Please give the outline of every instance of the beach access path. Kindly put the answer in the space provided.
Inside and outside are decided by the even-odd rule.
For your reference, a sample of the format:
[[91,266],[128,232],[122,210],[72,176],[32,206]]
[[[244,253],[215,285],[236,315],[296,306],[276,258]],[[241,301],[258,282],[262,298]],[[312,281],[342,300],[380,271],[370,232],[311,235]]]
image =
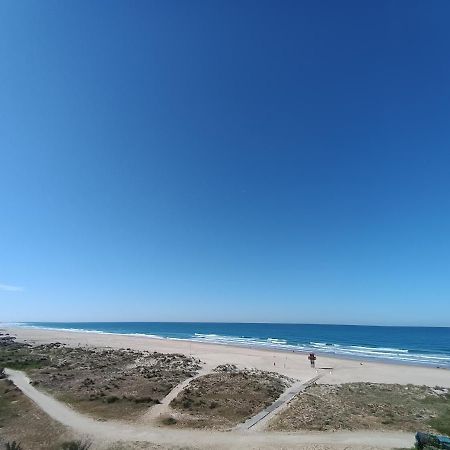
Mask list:
[[244,423],[240,424],[235,427],[236,430],[246,430],[259,431],[264,430],[269,421],[277,414],[287,407],[294,397],[321,378],[324,374],[322,373],[307,381],[306,382],[298,381],[293,384],[286,389],[277,400],[262,411],[246,420]]
[[238,431],[222,432],[211,430],[192,430],[155,427],[149,424],[134,424],[116,421],[99,421],[79,413],[60,401],[32,386],[29,379],[24,372],[8,369],[4,369],[7,376],[21,391],[54,420],[70,428],[78,434],[87,436],[95,441],[110,442],[122,441],[133,442],[148,442],[165,446],[189,446],[200,449],[247,449],[304,448],[305,444],[321,444],[372,449],[410,447],[414,441],[413,433],[393,432],[374,432],[370,431],[348,432],[307,432],[299,433]]
[[192,381],[198,378],[206,375],[212,372],[213,367],[207,366],[203,366],[195,376],[188,378],[180,383],[171,390],[167,396],[162,399],[160,404],[153,405],[141,418],[139,421],[143,423],[153,423],[162,417],[171,413],[171,409],[170,405],[171,401],[177,397],[179,393],[185,389]]

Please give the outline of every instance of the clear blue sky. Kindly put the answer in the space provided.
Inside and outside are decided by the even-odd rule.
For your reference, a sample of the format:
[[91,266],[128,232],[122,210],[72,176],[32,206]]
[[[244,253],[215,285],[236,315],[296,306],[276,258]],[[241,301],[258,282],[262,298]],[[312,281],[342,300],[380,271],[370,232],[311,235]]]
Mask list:
[[107,320],[254,321],[441,325],[450,326],[450,5],[448,1],[146,1],[4,1],[0,2],[0,320]]

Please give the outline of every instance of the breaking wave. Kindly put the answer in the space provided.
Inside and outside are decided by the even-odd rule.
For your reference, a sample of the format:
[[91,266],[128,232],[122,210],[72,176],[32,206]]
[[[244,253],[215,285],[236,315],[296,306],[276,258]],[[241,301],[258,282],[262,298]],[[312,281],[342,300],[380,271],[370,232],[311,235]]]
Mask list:
[[187,329],[182,332],[161,332],[148,328],[148,333],[146,329],[132,330],[125,323],[104,327],[100,324],[91,324],[95,329],[88,328],[89,324],[80,324],[79,327],[60,324],[44,324],[10,323],[2,326],[21,326],[65,331],[136,336],[157,339],[164,339],[182,341],[188,341],[245,347],[261,348],[294,352],[313,352],[331,356],[357,359],[378,360],[433,366],[446,367],[450,368],[450,353],[445,351],[399,348],[386,346],[345,344],[333,342],[310,341],[301,342],[299,338],[267,337],[255,337],[243,335],[239,336],[215,333],[205,333],[193,332]]

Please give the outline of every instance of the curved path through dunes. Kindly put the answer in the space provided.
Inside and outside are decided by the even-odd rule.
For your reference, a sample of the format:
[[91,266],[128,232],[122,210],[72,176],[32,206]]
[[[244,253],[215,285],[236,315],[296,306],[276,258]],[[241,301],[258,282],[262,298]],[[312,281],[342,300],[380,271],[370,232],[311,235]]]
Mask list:
[[140,422],[147,423],[151,423],[157,421],[159,418],[172,412],[170,406],[171,401],[177,397],[179,393],[185,389],[192,381],[198,378],[208,374],[212,372],[212,368],[207,366],[199,370],[195,376],[188,378],[176,386],[171,390],[167,396],[162,399],[160,404],[156,404],[149,409],[147,413],[144,414],[140,420]]
[[77,433],[88,435],[95,440],[106,441],[127,441],[131,442],[142,441],[168,446],[189,446],[197,448],[218,449],[235,449],[304,448],[305,444],[329,444],[339,446],[354,446],[360,448],[387,448],[410,447],[415,439],[411,433],[393,432],[349,432],[319,433],[315,432],[291,433],[259,432],[247,432],[243,431],[225,432],[197,430],[158,428],[141,424],[132,424],[115,421],[102,422],[76,412],[65,404],[38,390],[32,386],[27,376],[22,372],[9,369],[5,369],[5,373],[19,389],[53,419],[71,428]]

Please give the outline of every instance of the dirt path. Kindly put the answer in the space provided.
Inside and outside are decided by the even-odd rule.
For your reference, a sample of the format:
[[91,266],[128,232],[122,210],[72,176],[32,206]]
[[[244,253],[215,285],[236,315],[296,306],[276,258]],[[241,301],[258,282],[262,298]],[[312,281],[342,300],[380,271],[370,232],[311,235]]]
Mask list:
[[192,430],[159,428],[141,424],[129,424],[117,421],[98,421],[90,417],[82,415],[61,402],[33,387],[28,378],[23,372],[9,369],[5,369],[6,374],[21,391],[33,401],[54,420],[72,429],[79,434],[90,436],[92,439],[105,442],[122,441],[135,442],[139,441],[150,442],[161,445],[184,447],[188,445],[195,448],[210,449],[248,449],[303,448],[305,444],[328,444],[340,446],[354,446],[358,448],[383,448],[410,447],[414,440],[413,434],[398,432],[373,432],[365,431],[357,432],[309,433],[252,432],[246,431],[222,432],[207,430]]
[[139,422],[148,424],[151,423],[156,423],[159,418],[166,415],[170,414],[171,412],[170,402],[177,397],[179,393],[183,390],[194,380],[211,372],[213,368],[209,366],[204,366],[198,373],[198,374],[185,380],[176,386],[170,391],[168,395],[161,400],[161,403],[153,406],[140,418]]

